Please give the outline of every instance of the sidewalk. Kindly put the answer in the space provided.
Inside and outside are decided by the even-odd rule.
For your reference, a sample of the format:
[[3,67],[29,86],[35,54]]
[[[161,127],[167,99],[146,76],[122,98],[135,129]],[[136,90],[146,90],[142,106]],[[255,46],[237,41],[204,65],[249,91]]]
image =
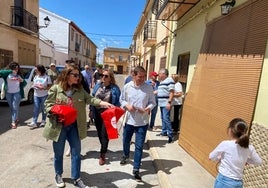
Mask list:
[[147,142],[149,146],[150,150],[150,154],[153,160],[157,173],[160,187],[165,188],[208,188],[213,187],[215,178],[210,174],[196,161],[184,150],[178,145],[178,135],[175,136],[174,142],[167,144],[168,137],[158,136],[155,135],[161,132],[161,126],[160,112],[158,111],[156,119],[157,131],[147,131]]

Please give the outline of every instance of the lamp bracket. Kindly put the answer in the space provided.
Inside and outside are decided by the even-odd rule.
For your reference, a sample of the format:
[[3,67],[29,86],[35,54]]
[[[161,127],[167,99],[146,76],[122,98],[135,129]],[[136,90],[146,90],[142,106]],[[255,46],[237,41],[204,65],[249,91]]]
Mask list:
[[165,20],[163,20],[162,19],[161,24],[175,36],[173,37],[176,37],[176,33],[168,28],[165,24],[164,26]]
[[230,5],[232,7],[235,5],[236,1],[237,0],[227,0],[226,2],[221,5],[221,6],[224,5]]

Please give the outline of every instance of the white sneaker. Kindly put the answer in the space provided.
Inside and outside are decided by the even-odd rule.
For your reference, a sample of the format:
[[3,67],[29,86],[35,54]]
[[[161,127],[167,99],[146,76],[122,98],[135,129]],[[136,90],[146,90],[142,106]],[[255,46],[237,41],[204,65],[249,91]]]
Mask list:
[[44,127],[46,122],[44,121],[42,121],[39,126],[42,127]]
[[38,128],[37,124],[33,122],[32,122],[29,124],[27,125],[31,128],[29,129],[33,129]]

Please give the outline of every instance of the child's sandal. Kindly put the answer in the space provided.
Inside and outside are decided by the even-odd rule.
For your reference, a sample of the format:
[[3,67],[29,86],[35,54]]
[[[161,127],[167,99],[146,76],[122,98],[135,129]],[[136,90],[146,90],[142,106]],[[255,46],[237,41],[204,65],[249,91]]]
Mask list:
[[17,127],[15,123],[12,123],[11,126],[12,129],[16,129]]

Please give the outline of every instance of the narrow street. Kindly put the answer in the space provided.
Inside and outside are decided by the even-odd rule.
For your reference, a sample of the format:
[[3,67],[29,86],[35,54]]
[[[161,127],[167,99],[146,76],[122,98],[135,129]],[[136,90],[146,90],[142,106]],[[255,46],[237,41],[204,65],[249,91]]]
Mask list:
[[[7,105],[3,106],[1,103],[0,110],[1,127],[0,144],[0,170],[1,168],[0,183],[1,187],[6,188],[15,188],[19,187],[28,188],[34,188],[55,187],[54,179],[53,156],[51,141],[47,141],[42,136],[42,128],[31,130],[24,124],[31,121],[33,105],[22,105],[20,109],[20,126],[16,129],[10,129],[9,125],[10,117],[9,109]],[[132,161],[129,165],[122,166],[119,164],[122,154],[122,138],[110,141],[109,148],[107,155],[107,165],[99,166],[98,162],[100,145],[95,128],[92,124],[88,132],[88,137],[82,141],[82,154],[81,176],[85,183],[90,186],[105,187],[138,187],[138,183],[133,179],[132,170]],[[146,145],[144,150],[143,161],[141,172],[143,177],[142,187],[159,187],[158,179],[147,145]],[[64,157],[64,170],[63,177],[67,187],[74,187],[70,178],[70,157]],[[131,146],[132,152],[134,147]]]

